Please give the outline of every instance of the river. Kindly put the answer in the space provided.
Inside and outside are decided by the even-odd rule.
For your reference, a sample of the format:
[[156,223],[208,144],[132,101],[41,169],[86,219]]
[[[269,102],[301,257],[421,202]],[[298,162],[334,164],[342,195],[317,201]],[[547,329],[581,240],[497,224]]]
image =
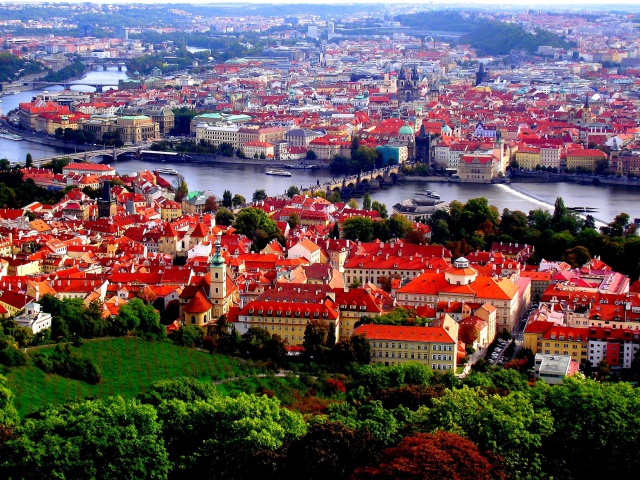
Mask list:
[[[610,222],[616,214],[624,211],[634,218],[640,218],[640,189],[584,185],[569,183],[545,184],[485,185],[464,184],[428,183],[407,183],[384,190],[371,192],[372,198],[386,204],[390,212],[392,205],[426,190],[435,190],[444,201],[459,200],[463,202],[470,198],[484,196],[501,211],[505,208],[527,212],[538,207],[552,210],[556,198],[561,196],[569,207],[591,207],[599,209],[592,215],[602,223]],[[174,168],[182,174],[191,190],[209,190],[220,197],[226,188],[249,199],[255,190],[264,188],[269,195],[283,194],[291,185],[308,187],[318,181],[322,183],[333,178],[327,170],[291,170],[292,177],[265,176],[266,167],[222,164],[213,165],[199,164],[150,164],[135,160],[117,162],[118,173],[126,174],[159,166]],[[11,161],[24,161],[27,153],[31,153],[35,159],[65,152],[62,149],[37,144],[31,142],[0,139],[0,152]],[[114,81],[126,77],[125,72],[119,72],[116,66],[105,71],[101,70],[89,71],[84,78],[88,83]],[[2,96],[2,110],[5,114],[23,102],[30,101],[39,91],[31,90],[15,95]],[[91,91],[91,86],[73,85],[72,90]],[[60,86],[48,87],[49,91],[61,90]],[[166,175],[167,180],[172,180],[172,176]]]
[[[458,200],[463,202],[470,198],[485,197],[502,212],[504,208],[526,212],[539,208],[553,210],[556,197],[562,197],[567,207],[593,207],[599,210],[591,214],[601,223],[608,223],[619,213],[624,211],[633,218],[640,217],[640,189],[573,184],[573,183],[493,185],[457,183],[412,183],[406,182],[387,189],[370,192],[372,199],[386,204],[389,210],[394,204],[428,190],[436,191],[444,201]],[[174,168],[183,175],[190,190],[208,190],[220,197],[227,188],[234,194],[238,193],[250,199],[255,190],[264,189],[270,195],[281,195],[291,186],[305,187],[333,179],[327,169],[309,170],[290,170],[293,176],[287,177],[264,175],[268,168],[250,165],[216,164],[149,163],[138,160],[126,160],[116,163],[117,172],[126,174],[159,167]],[[175,180],[176,176],[162,175],[169,181]]]

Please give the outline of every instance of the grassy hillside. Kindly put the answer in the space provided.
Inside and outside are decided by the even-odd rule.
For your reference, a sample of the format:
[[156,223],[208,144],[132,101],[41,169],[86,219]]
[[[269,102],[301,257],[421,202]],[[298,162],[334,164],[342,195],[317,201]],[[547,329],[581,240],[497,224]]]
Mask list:
[[130,398],[145,390],[150,384],[156,381],[184,376],[200,378],[204,381],[219,380],[249,373],[246,365],[230,357],[209,354],[167,343],[149,342],[135,338],[118,338],[87,342],[75,350],[98,365],[103,378],[98,385],[91,385],[81,381],[73,380],[56,375],[48,375],[33,365],[15,368],[7,372],[8,386],[15,394],[15,405],[21,417],[48,404],[62,404],[69,400],[83,399],[87,396],[101,398],[116,395]]

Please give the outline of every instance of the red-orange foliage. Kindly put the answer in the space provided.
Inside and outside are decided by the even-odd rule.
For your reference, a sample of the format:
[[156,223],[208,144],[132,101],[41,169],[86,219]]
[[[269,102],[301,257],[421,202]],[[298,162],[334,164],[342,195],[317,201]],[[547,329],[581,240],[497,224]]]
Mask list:
[[333,402],[332,400],[314,396],[316,394],[301,396],[298,391],[293,391],[294,401],[287,407],[290,409],[299,412],[304,415],[307,414],[318,415],[326,413],[328,405]]
[[439,480],[443,479],[454,480],[496,480],[505,478],[501,468],[495,458],[490,459],[480,453],[477,446],[470,440],[448,432],[437,432],[433,434],[420,433],[403,439],[397,447],[390,448],[384,451],[382,459],[378,465],[358,468],[351,477],[352,480],[393,480],[402,479]]

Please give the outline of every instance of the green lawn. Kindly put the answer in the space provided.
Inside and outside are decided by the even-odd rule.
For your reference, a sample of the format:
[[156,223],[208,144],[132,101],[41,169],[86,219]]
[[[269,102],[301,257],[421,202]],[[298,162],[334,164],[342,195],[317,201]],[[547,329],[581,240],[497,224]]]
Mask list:
[[32,365],[12,369],[6,373],[9,388],[15,393],[15,405],[22,416],[49,404],[62,404],[69,400],[78,400],[89,396],[100,398],[116,395],[130,398],[145,390],[150,384],[156,381],[184,376],[197,378],[203,381],[217,380],[251,373],[249,368],[244,363],[233,358],[220,355],[212,355],[187,348],[175,346],[169,343],[150,342],[130,337],[88,341],[79,348],[80,353],[97,364],[102,376],[100,383],[95,385],[54,375],[48,375]]

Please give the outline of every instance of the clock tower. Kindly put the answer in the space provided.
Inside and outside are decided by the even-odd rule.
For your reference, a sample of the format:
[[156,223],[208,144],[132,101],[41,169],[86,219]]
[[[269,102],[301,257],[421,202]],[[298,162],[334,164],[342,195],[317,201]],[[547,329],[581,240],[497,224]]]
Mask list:
[[209,296],[210,301],[213,305],[213,318],[219,317],[228,311],[226,286],[227,276],[225,259],[221,254],[221,231],[217,236],[215,243],[215,250],[209,264],[210,289]]

